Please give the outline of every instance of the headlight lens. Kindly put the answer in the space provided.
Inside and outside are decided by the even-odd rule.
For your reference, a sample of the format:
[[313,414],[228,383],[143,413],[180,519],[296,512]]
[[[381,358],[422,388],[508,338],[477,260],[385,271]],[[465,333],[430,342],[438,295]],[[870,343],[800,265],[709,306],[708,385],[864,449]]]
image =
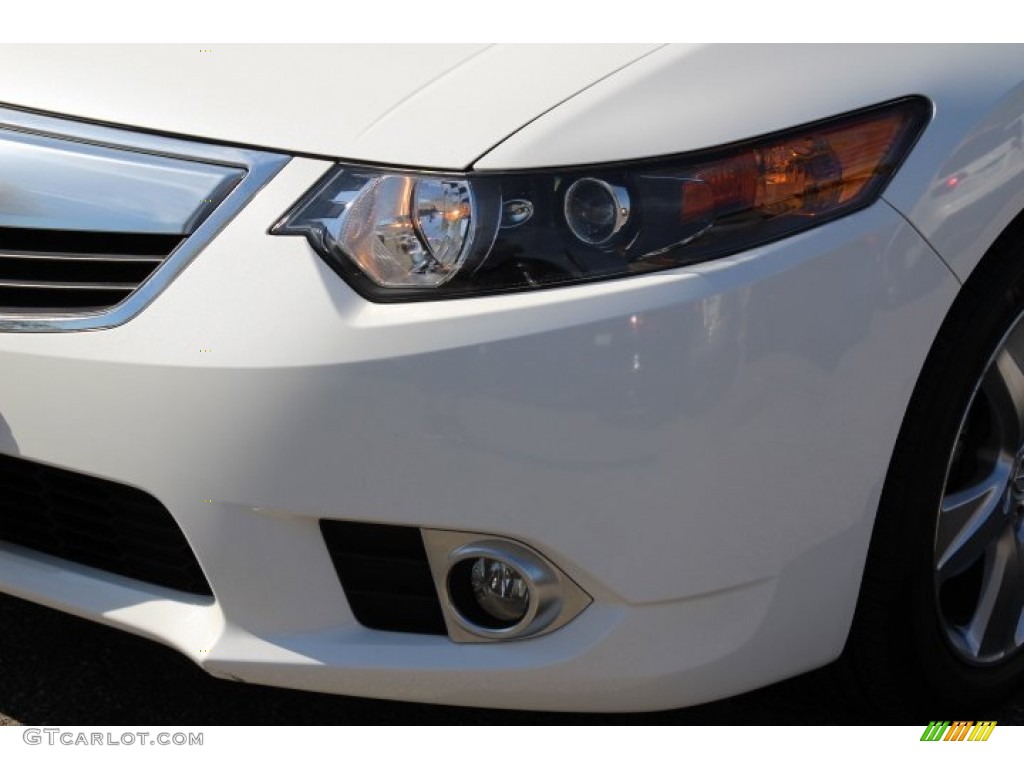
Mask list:
[[606,166],[508,173],[445,174],[337,166],[271,230],[274,234],[304,234],[325,259],[363,295],[377,301],[434,299],[537,288],[644,273],[713,259],[800,232],[874,203],[920,133],[930,113],[929,101],[911,97],[760,139],[702,153]]
[[298,209],[277,231],[281,233],[304,233],[323,254],[333,260],[350,261],[379,286],[388,288],[437,287],[453,277],[465,261],[473,240],[476,216],[470,182],[466,179],[387,173],[358,169],[340,168],[325,186]]

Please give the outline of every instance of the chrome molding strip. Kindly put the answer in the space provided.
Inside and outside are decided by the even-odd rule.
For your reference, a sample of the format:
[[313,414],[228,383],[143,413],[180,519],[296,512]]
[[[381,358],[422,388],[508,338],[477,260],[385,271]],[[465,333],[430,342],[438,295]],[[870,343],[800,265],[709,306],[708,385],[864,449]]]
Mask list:
[[46,315],[31,313],[0,313],[0,332],[55,332],[105,329],[118,326],[133,318],[155,299],[240,211],[290,160],[290,156],[269,152],[207,144],[53,117],[0,106],[0,128],[8,130],[90,144],[123,149],[160,156],[236,167],[245,170],[245,175],[235,188],[135,291],[118,304],[108,309],[86,313],[57,313]]
[[237,166],[180,159],[0,128],[0,226],[22,229],[47,229],[132,234],[156,234],[188,236],[243,178],[245,171]]

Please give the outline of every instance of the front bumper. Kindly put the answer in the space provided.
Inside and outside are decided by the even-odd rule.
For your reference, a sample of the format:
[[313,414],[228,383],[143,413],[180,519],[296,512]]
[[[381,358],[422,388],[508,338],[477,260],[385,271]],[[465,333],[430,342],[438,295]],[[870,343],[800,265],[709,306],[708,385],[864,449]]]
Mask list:
[[[191,597],[0,544],[0,590],[150,637],[180,650],[216,676],[355,695],[501,707],[623,711],[681,706],[737,693],[824,664],[839,654],[848,631],[879,494],[901,420],[925,355],[959,285],[912,228],[885,203],[799,236],[710,264],[596,285],[437,303],[375,306],[355,295],[299,238],[268,237],[267,227],[328,168],[324,161],[294,159],[145,311],[122,327],[88,333],[0,334],[0,451],[139,486],[162,501],[181,525],[214,591],[213,600]],[[321,517],[508,535],[541,551],[587,591],[595,601],[572,623],[542,638],[466,647],[438,637],[379,632],[360,627],[349,610],[318,528]]]

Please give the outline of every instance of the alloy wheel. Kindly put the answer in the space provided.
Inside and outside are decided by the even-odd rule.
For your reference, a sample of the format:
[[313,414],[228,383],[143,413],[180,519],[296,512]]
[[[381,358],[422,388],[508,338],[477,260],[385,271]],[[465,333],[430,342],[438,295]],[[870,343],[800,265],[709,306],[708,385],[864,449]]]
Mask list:
[[1024,315],[1019,316],[1002,339],[974,388],[949,460],[935,530],[934,555],[934,582],[940,625],[951,648],[961,660],[973,665],[989,665],[1004,662],[1024,648]]

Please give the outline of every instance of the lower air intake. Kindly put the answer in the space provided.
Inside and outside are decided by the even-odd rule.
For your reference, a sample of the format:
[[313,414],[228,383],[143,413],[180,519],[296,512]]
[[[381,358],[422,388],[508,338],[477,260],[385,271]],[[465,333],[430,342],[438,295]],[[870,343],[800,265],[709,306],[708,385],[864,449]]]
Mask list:
[[53,556],[152,584],[198,595],[211,596],[212,591],[183,533],[166,508],[150,494],[136,488],[6,455],[0,455],[0,540]]
[[320,528],[346,597],[356,619],[367,628],[399,632],[446,635],[446,626],[419,529],[412,527],[320,520]]

